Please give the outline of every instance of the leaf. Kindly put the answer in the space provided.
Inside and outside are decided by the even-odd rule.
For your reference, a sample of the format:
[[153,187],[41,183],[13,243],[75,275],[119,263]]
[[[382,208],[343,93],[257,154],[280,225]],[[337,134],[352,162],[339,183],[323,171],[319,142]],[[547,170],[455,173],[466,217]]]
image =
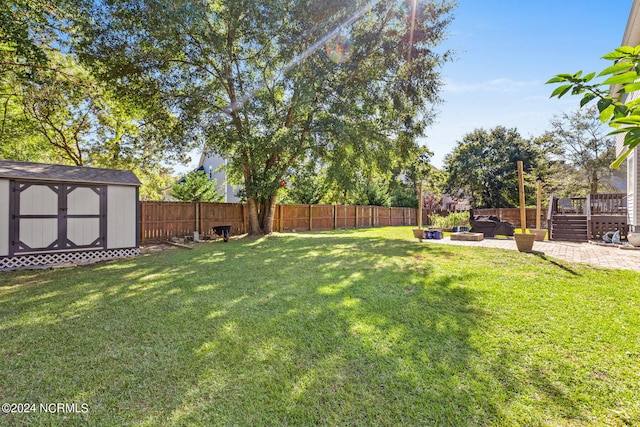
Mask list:
[[616,104],[614,110],[614,115],[615,119],[617,119],[629,116],[629,109],[623,104]]
[[604,123],[608,121],[610,119],[614,112],[615,106],[613,105],[609,105],[609,106],[600,112],[600,120]]
[[607,55],[602,56],[602,59],[609,60],[616,60],[618,59],[627,57],[628,55],[624,53],[618,52],[617,50],[612,52],[605,54]]
[[[614,120],[615,124],[639,125],[640,125],[640,116],[635,115],[637,116],[631,116],[619,118]],[[629,130],[628,128],[627,131]]]
[[582,107],[591,101],[596,98],[596,95],[592,93],[588,93],[586,94],[585,94],[580,103],[580,107]]
[[620,52],[625,54],[634,55],[635,51],[635,48],[631,46],[622,46],[620,47],[615,49],[615,51]]
[[614,101],[610,98],[603,98],[598,101],[597,105],[599,112],[601,112],[610,106],[613,102]]
[[640,76],[634,71],[624,73],[615,75],[605,80],[602,84],[605,85],[632,83],[636,81]]
[[558,96],[556,97],[560,98],[570,90],[573,86],[572,84],[566,84],[568,85],[563,85],[556,88],[552,93],[550,97],[552,98]]
[[615,74],[632,69],[635,65],[631,62],[621,62],[606,68],[599,73],[598,77],[611,74]]
[[588,74],[582,79],[586,82],[588,82],[592,80],[596,75],[596,74],[597,73],[593,72]]
[[558,83],[567,81],[567,79],[565,78],[560,77],[556,76],[544,83],[547,84]]
[[621,165],[623,161],[627,158],[632,151],[631,149],[628,149],[625,151],[618,157],[615,160],[610,166],[611,169],[618,169]]
[[625,93],[634,92],[638,90],[640,90],[640,83],[630,83],[632,84],[628,84],[623,87],[623,90]]

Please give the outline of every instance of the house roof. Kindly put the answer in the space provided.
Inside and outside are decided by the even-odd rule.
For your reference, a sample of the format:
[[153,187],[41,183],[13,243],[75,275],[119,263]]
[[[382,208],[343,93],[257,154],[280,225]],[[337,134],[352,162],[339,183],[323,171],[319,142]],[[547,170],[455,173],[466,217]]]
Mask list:
[[10,161],[0,160],[0,178],[13,179],[22,179],[42,181],[68,182],[101,184],[111,184],[135,186],[139,186],[141,183],[132,171],[71,166],[25,162]]

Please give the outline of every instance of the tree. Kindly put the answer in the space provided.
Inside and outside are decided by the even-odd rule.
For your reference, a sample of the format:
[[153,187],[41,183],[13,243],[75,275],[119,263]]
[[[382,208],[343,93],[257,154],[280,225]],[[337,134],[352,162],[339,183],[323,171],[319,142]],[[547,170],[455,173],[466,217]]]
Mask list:
[[[640,142],[640,102],[635,98],[627,95],[640,89],[640,47],[622,46],[601,57],[614,62],[612,66],[607,67],[596,75],[596,71],[584,75],[582,71],[571,74],[558,74],[545,83],[550,84],[561,84],[553,90],[551,97],[560,98],[569,92],[573,95],[581,95],[580,107],[583,107],[593,101],[597,101],[597,107],[600,114],[600,120],[615,129],[609,135],[620,134],[624,135],[623,143],[626,148],[610,166],[617,169],[622,162]],[[600,77],[605,79],[599,82],[595,79]]]
[[497,127],[489,131],[478,129],[465,135],[452,152],[445,157],[446,182],[444,186],[444,192],[451,194],[457,194],[460,189],[464,190],[470,198],[474,207],[496,208],[503,207],[513,207],[518,206],[517,161],[523,161],[525,172],[532,172],[540,159],[541,153],[533,141],[522,138],[516,129],[507,129],[503,127]]
[[563,156],[574,166],[578,169],[584,182],[588,183],[589,191],[594,194],[598,192],[600,182],[605,175],[610,175],[609,165],[615,160],[615,139],[605,135],[598,111],[594,105],[584,110],[579,110],[571,114],[565,112],[553,118],[550,123],[551,127],[550,135],[558,144],[562,151]]
[[432,118],[430,106],[437,101],[440,86],[439,65],[450,57],[449,53],[438,54],[433,48],[444,38],[453,5],[448,2],[415,1],[413,10],[398,8],[395,2],[318,0],[312,3],[300,0],[208,0],[197,2],[181,0],[109,0],[87,4],[86,16],[91,17],[79,33],[77,48],[83,58],[102,78],[127,96],[135,96],[151,109],[160,104],[177,116],[184,135],[203,140],[217,153],[229,159],[232,172],[243,181],[248,204],[249,234],[271,233],[280,182],[307,157],[321,158],[331,171],[335,164],[354,159],[384,170],[393,156],[406,157]]
[[208,175],[201,170],[189,173],[185,176],[183,181],[175,184],[170,191],[171,196],[183,202],[221,202],[225,197],[219,194],[217,187],[217,183],[216,179],[210,180]]

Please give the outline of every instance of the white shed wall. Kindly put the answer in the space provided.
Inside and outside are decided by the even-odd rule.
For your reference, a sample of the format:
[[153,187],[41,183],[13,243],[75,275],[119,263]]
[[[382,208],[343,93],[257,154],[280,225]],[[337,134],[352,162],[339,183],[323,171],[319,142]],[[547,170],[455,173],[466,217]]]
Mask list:
[[9,180],[5,179],[0,179],[0,256],[7,256],[9,253],[9,215],[10,189]]
[[131,248],[136,247],[137,214],[136,213],[137,205],[136,188],[125,186],[108,186],[107,193],[107,249],[126,248]]

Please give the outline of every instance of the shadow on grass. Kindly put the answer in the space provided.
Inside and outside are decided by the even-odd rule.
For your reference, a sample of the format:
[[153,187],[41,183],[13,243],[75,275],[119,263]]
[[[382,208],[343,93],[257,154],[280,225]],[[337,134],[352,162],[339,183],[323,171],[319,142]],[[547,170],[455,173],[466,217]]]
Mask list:
[[547,257],[544,252],[540,252],[534,251],[535,252],[531,252],[542,260],[574,276],[579,276],[580,274],[570,267],[564,264],[553,259]]
[[[471,270],[437,273],[438,262],[455,262],[456,253],[446,246],[432,246],[352,232],[240,240],[223,245],[209,243],[190,251],[175,249],[162,253],[83,269],[17,273],[0,276],[0,287],[13,280],[22,284],[0,294],[0,337],[4,347],[0,363],[0,375],[6,379],[0,390],[5,402],[86,402],[91,412],[68,417],[71,424],[281,425],[340,424],[483,425],[500,418],[500,402],[492,398],[492,389],[509,374],[503,370],[491,379],[475,362],[484,356],[472,339],[491,318],[477,301],[478,293],[464,283],[478,278]],[[34,419],[9,415],[9,422],[59,420],[59,415],[36,414]],[[572,406],[563,398],[556,404]]]

